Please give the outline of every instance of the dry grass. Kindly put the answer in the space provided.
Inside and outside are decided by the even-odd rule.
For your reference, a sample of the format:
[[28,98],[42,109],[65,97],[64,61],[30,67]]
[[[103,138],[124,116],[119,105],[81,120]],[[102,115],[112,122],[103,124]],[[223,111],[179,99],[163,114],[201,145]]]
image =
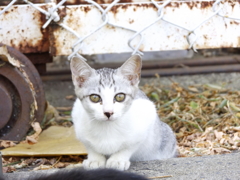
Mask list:
[[211,84],[199,85],[193,85],[186,88],[182,87],[174,81],[170,87],[165,87],[160,85],[161,83],[151,85],[147,84],[141,88],[148,96],[151,99],[155,102],[158,113],[162,120],[171,126],[176,135],[178,141],[180,156],[197,156],[213,154],[229,153],[232,150],[239,150],[240,144],[240,91],[235,91]]

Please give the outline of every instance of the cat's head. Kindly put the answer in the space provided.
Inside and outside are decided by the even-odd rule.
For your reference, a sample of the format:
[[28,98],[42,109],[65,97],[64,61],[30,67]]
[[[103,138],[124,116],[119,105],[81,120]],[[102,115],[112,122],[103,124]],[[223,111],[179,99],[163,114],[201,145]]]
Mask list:
[[75,87],[75,92],[77,96],[81,101],[83,106],[88,113],[92,120],[105,121],[109,120],[112,121],[119,119],[125,112],[127,112],[135,96],[138,89],[138,85],[140,80],[141,66],[142,66],[141,59],[140,55],[134,55],[127,60],[122,66],[117,69],[113,69],[105,68],[97,70],[92,68],[82,59],[75,57],[71,60],[71,67],[73,83]]

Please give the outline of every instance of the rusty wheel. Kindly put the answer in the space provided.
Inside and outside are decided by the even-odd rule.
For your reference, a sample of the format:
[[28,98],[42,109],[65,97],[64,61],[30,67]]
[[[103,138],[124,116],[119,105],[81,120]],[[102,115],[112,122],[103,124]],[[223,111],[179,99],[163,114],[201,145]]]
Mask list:
[[41,122],[43,118],[44,114],[45,101],[43,88],[41,80],[39,75],[37,71],[29,59],[17,50],[11,47],[1,44],[0,45],[0,139],[7,140],[11,140],[18,141],[22,139],[26,134],[30,127],[32,121],[36,121]]

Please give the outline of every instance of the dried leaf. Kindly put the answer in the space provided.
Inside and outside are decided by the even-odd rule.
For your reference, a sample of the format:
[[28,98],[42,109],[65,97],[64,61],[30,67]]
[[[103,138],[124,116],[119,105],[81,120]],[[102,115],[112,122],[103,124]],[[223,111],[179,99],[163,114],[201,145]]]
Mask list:
[[230,104],[229,102],[230,108],[231,106],[232,110],[239,112],[240,112],[240,108],[239,108],[234,104],[236,103],[231,102]]
[[56,110],[61,111],[71,111],[72,109],[72,107],[55,107]]
[[65,163],[59,162],[53,166],[56,168],[63,168],[67,166],[68,164],[69,166],[69,163]]
[[190,102],[190,107],[194,110],[198,109],[199,106],[198,103],[197,103],[193,101]]
[[19,164],[14,165],[13,167],[17,169],[20,169],[28,166],[28,163],[27,165],[24,161]]
[[0,141],[0,147],[8,148],[9,147],[13,147],[17,144],[16,143],[12,141],[7,141],[4,140]]
[[16,168],[10,166],[8,167],[3,167],[2,169],[3,173],[10,173],[16,171]]
[[34,171],[39,170],[45,170],[52,169],[52,166],[50,165],[41,165],[33,169]]
[[219,90],[226,90],[222,87],[217,85],[211,84],[205,84],[206,89],[207,88]]
[[152,92],[149,97],[150,97],[151,100],[155,101],[159,101],[160,100],[159,96],[156,92]]
[[42,130],[39,123],[37,122],[33,122],[31,125],[33,128],[35,132],[34,134],[26,137],[26,140],[21,142],[22,143],[34,144],[37,143],[40,133],[41,135]]
[[65,98],[68,100],[75,100],[77,98],[73,95],[67,95]]
[[223,132],[219,132],[216,130],[214,130],[214,133],[216,137],[216,140],[221,140],[223,137]]
[[166,107],[172,104],[180,99],[180,97],[176,97],[178,98],[175,98],[164,104],[162,107]]
[[53,106],[48,103],[50,102],[47,102],[47,105],[45,113],[46,119],[46,121],[52,119],[53,118],[57,119],[59,117],[59,113]]
[[236,115],[235,113],[236,117],[240,118],[240,113],[236,113]]
[[65,167],[68,168],[79,168],[83,166],[82,163],[79,163],[75,164],[70,164],[67,166]]
[[225,148],[213,148],[213,151],[218,154],[226,153],[230,153],[231,151]]
[[188,89],[193,92],[198,93],[199,91],[196,87],[192,86],[189,86]]

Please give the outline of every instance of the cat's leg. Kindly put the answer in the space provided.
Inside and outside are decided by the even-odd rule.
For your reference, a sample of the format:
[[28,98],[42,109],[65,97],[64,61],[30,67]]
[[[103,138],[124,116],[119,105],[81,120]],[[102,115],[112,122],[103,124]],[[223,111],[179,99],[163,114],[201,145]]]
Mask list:
[[103,155],[98,153],[90,148],[87,148],[88,154],[88,159],[84,160],[83,162],[83,166],[85,169],[89,169],[104,168],[106,163],[106,157]]
[[130,148],[118,151],[117,153],[111,155],[107,161],[106,166],[107,168],[111,168],[121,170],[123,170],[121,171],[129,169],[130,165],[130,159],[132,155],[136,150],[139,147],[133,147],[131,148]]

